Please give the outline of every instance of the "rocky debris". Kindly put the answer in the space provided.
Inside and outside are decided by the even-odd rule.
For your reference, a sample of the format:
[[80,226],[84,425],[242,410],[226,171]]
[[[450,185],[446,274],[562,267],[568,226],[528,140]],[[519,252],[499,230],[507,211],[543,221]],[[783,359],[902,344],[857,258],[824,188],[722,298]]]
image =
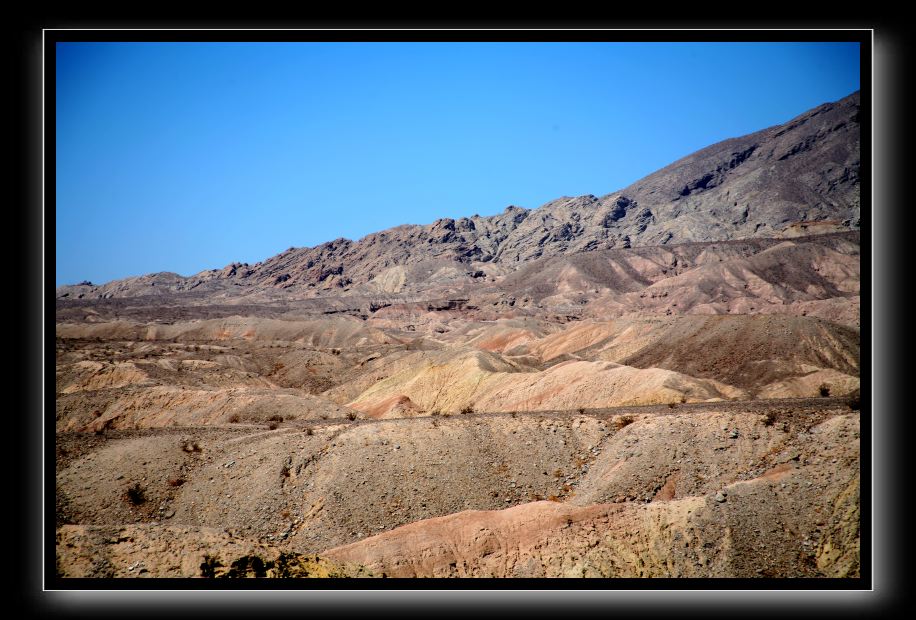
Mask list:
[[57,559],[57,575],[66,578],[122,578],[126,577],[163,578],[360,578],[379,576],[361,566],[337,563],[323,557],[285,552],[273,546],[237,536],[223,530],[180,526],[129,525],[118,527],[84,526],[68,525],[57,529],[58,554]]

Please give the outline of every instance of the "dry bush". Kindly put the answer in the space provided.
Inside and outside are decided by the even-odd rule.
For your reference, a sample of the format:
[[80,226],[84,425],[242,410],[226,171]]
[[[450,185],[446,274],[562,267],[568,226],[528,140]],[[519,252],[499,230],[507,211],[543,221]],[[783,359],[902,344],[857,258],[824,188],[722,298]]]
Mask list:
[[137,482],[127,488],[126,495],[128,501],[134,505],[140,505],[146,502],[145,490],[139,482]]
[[314,431],[312,427],[306,427],[304,430],[305,434],[309,436],[310,436],[314,435]]
[[189,453],[199,452],[203,451],[200,445],[197,441],[187,441],[182,444],[182,450]]
[[355,412],[351,411],[349,412],[348,412],[346,417],[347,417],[348,420],[352,421],[356,419],[357,415]]
[[560,502],[561,500],[555,495],[550,495],[547,499],[552,502]]
[[826,383],[822,383],[818,388],[820,396],[823,397],[828,397],[830,394],[830,388]]
[[469,404],[462,408],[460,412],[461,414],[465,414],[465,415],[474,413],[474,409],[472,405]]
[[275,422],[270,422],[269,426],[268,424],[268,429],[271,430],[275,430],[278,428],[278,424]]
[[772,411],[768,411],[764,416],[763,422],[764,426],[772,426],[775,422],[777,418],[776,413]]
[[239,414],[235,413],[236,414],[232,414],[232,415],[228,420],[229,423],[237,423],[241,422],[241,418]]
[[278,415],[274,415],[267,419],[270,421],[279,422],[283,422],[284,418],[282,416]]
[[672,409],[676,408],[678,406],[677,403],[673,402],[669,402],[671,403],[668,403],[668,407]]
[[631,415],[621,415],[623,416],[618,416],[614,419],[614,423],[617,430],[620,430],[625,427],[631,424],[635,421],[634,417]]

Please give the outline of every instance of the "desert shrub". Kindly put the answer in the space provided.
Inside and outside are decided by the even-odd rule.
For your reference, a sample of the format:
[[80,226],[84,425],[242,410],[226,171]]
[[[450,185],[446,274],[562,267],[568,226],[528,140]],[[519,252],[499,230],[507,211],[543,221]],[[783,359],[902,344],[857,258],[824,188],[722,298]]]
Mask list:
[[284,418],[282,416],[278,415],[274,415],[267,419],[269,420],[267,421],[283,422]]
[[208,554],[204,556],[204,561],[200,564],[201,577],[208,578],[216,578],[216,569],[223,566],[221,562],[214,556]]
[[169,486],[174,487],[178,487],[184,484],[187,481],[183,477],[179,476],[174,478],[170,478],[168,481]]
[[310,436],[314,435],[314,431],[312,427],[306,427],[304,430],[305,434],[309,436]]
[[763,424],[766,426],[772,426],[775,422],[777,418],[775,412],[769,411],[764,415]]
[[355,412],[351,411],[347,413],[347,419],[352,421],[356,419],[357,415]]
[[462,408],[460,412],[462,414],[470,414],[474,413],[474,409],[472,405],[469,404]]
[[278,428],[278,424],[275,422],[270,422],[268,426],[268,429],[271,430],[275,430]]
[[680,398],[680,403],[684,404],[687,402],[687,398],[686,395],[682,395],[681,400]]
[[678,406],[677,403],[673,402],[669,402],[671,403],[668,403],[668,407],[672,409],[676,408]]
[[830,394],[830,388],[826,383],[822,383],[818,388],[820,396],[823,397],[828,397]]
[[126,492],[127,499],[134,505],[141,505],[146,501],[145,490],[138,481],[129,487]]
[[442,417],[450,417],[451,413],[452,412],[446,411],[444,412],[442,412]]
[[627,426],[635,421],[632,415],[623,415],[615,418],[614,423],[617,430],[619,430]]
[[552,502],[560,502],[561,500],[555,495],[550,495],[547,499]]
[[232,414],[228,420],[229,423],[237,423],[241,422],[241,418],[239,414],[235,413],[236,414]]
[[581,407],[580,406],[577,410],[577,411],[580,415],[585,413],[585,408]]
[[439,416],[441,415],[441,411],[437,409],[430,412],[431,417],[432,416]]

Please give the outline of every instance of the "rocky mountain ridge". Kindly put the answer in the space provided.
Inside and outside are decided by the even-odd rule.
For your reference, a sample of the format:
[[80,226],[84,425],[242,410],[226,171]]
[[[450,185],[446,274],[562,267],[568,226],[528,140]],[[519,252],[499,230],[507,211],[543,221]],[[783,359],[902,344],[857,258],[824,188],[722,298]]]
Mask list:
[[562,197],[532,210],[510,205],[499,215],[440,219],[428,225],[404,225],[370,234],[357,241],[340,238],[311,248],[292,248],[258,264],[235,263],[186,277],[170,273],[158,273],[115,281],[99,287],[87,282],[57,288],[57,297],[109,298],[192,291],[220,292],[231,296],[261,292],[284,291],[313,296],[343,293],[360,287],[385,291],[399,290],[406,281],[418,278],[431,281],[499,277],[532,259],[605,249],[762,237],[786,237],[858,229],[860,221],[859,184],[859,92],[837,102],[821,105],[785,123],[743,137],[726,140],[687,156],[617,192],[601,196]]

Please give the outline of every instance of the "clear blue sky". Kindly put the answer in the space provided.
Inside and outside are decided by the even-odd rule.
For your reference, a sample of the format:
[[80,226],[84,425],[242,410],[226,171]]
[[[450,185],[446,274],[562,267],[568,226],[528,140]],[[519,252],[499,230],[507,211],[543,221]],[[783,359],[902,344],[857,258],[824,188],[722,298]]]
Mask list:
[[87,279],[97,283],[162,270],[188,275],[235,261],[254,263],[293,246],[311,246],[339,237],[355,238],[402,223],[428,223],[438,218],[496,214],[511,204],[532,208],[560,196],[610,193],[706,145],[783,122],[821,103],[840,99],[859,88],[859,44],[749,43],[660,44],[604,43],[266,43],[60,43],[57,49],[56,92],[56,280],[59,285]]

